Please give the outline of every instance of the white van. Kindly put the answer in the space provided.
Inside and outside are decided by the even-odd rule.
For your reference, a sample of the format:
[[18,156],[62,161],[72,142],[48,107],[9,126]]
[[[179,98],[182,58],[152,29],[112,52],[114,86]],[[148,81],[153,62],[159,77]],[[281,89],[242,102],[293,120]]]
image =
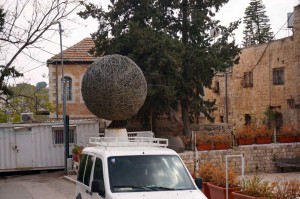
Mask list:
[[164,139],[144,137],[129,137],[125,139],[116,137],[99,137],[95,138],[90,138],[90,143],[94,146],[85,148],[81,156],[76,185],[76,199],[140,199],[206,199],[205,195],[200,191],[202,184],[200,179],[193,180],[187,169],[178,154],[173,150],[166,148],[168,144],[168,140]]

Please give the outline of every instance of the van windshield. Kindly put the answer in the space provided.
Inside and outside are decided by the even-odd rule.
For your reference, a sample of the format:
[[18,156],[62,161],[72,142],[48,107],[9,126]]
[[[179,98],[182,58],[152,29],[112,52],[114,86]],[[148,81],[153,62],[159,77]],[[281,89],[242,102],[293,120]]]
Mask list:
[[196,189],[187,172],[180,158],[174,155],[146,155],[142,156],[124,156],[112,157],[108,158],[109,173],[111,190],[113,192],[125,192],[148,191],[159,191],[182,190],[194,190]]

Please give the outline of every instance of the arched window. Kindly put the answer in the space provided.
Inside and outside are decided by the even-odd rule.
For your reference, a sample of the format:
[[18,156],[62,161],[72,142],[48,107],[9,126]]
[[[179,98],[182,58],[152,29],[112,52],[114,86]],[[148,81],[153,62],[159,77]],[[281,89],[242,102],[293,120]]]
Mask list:
[[[65,79],[64,83],[65,87],[65,93],[66,101],[71,101],[72,99],[72,78],[67,76],[65,76],[64,79]],[[61,86],[62,100],[63,98],[63,80]]]

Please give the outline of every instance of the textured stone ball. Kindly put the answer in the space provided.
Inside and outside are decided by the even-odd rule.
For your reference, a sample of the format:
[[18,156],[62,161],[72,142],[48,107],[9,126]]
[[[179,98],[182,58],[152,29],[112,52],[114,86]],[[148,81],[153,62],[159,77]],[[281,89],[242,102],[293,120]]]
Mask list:
[[89,66],[83,77],[81,90],[83,99],[88,109],[97,117],[109,120],[125,120],[135,115],[143,104],[145,100],[147,92],[147,84],[144,76],[140,68],[128,57],[115,54],[116,55],[109,55],[101,57]]

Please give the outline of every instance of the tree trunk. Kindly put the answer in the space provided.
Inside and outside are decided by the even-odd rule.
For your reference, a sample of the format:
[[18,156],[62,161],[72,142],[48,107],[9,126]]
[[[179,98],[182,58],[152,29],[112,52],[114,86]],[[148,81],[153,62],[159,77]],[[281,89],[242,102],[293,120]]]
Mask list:
[[[189,109],[190,107],[188,99],[185,99],[189,96],[185,96],[184,99],[181,99],[182,118],[183,124],[183,134],[186,136],[190,136],[191,134],[190,124],[189,117]],[[187,46],[188,42],[188,2],[187,0],[183,0],[182,3],[182,43]],[[189,64],[187,60],[188,52],[185,52],[183,58],[183,64],[182,62],[183,68],[183,77],[187,83],[189,80],[189,75],[190,77],[189,70]]]
[[157,132],[157,124],[156,117],[156,113],[151,111],[151,126],[152,132],[154,132],[156,136]]
[[191,131],[189,117],[189,105],[188,101],[184,99],[185,100],[181,100],[182,117],[183,125],[183,134],[186,136],[191,136]]

